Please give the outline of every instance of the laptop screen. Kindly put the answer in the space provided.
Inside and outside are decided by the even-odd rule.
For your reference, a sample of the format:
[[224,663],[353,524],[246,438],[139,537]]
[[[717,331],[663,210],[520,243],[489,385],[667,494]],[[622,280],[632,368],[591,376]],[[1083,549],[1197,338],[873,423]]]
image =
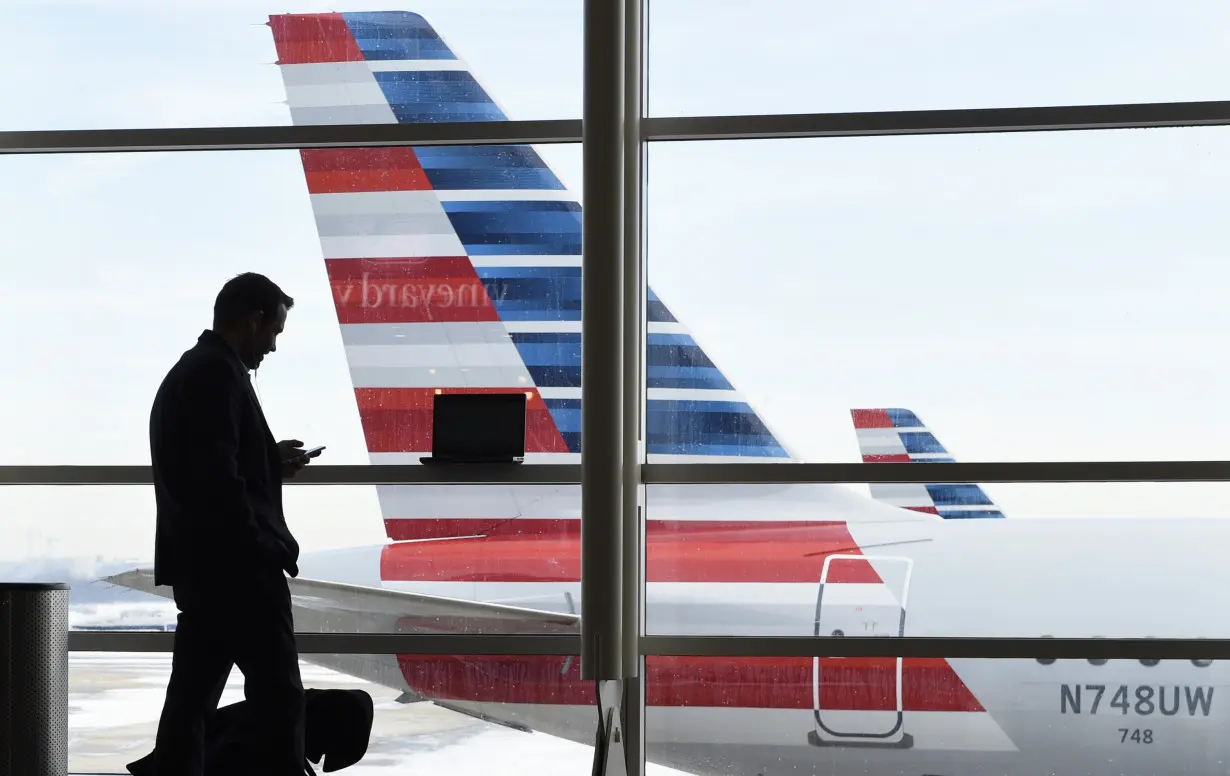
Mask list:
[[433,457],[522,457],[525,453],[525,437],[527,396],[522,391],[513,393],[459,394],[438,394],[434,395],[432,450]]

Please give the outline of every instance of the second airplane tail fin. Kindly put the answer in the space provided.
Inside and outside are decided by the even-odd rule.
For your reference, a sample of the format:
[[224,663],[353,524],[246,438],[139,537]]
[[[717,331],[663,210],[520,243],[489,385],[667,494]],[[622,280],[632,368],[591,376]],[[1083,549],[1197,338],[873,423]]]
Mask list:
[[[885,409],[851,409],[862,459],[866,463],[902,462],[952,463],[956,461],[915,413],[907,409],[889,408]],[[978,484],[893,483],[870,485],[871,496],[875,499],[901,508],[937,515],[945,519],[1004,518],[1004,513]]]

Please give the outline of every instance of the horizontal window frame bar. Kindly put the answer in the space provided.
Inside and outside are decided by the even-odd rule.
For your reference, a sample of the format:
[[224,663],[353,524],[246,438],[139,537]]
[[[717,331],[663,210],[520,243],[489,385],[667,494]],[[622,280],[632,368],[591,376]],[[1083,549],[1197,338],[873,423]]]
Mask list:
[[[580,464],[552,464],[536,465],[469,464],[455,466],[389,465],[317,465],[313,464],[300,471],[294,478],[285,481],[285,485],[346,485],[425,484],[455,485],[464,484],[557,484],[580,485]],[[25,466],[0,466],[0,486],[86,486],[109,485],[152,485],[152,467],[143,465]]]
[[827,113],[684,117],[650,117],[642,120],[643,140],[656,142],[843,137],[1096,130],[1230,125],[1230,101],[1197,101],[1193,102],[1103,104],[1093,105]]
[[218,127],[8,131],[0,132],[0,154],[34,154],[259,150],[290,150],[319,148],[581,143],[581,123],[579,119],[529,121],[459,122],[424,124],[372,124],[230,127]]
[[[776,637],[648,635],[640,637],[640,651],[643,656],[714,657],[853,657],[991,659],[1095,659],[1230,660],[1230,639],[1152,639],[925,637]],[[579,635],[296,633],[299,654],[325,654],[474,655],[478,656],[521,655],[577,656],[580,652]],[[172,652],[175,632],[90,631],[69,631],[69,652]]]
[[[757,484],[975,483],[1008,483],[1217,482],[1230,481],[1230,461],[1126,461],[1114,462],[859,463],[755,463],[641,464],[641,483],[648,485]],[[497,463],[433,467],[414,465],[311,465],[285,484],[294,485],[378,485],[419,484],[580,485],[580,464],[502,465]],[[152,485],[151,467],[138,465],[60,466],[0,465],[0,486],[55,486]]]
[[742,637],[645,635],[641,639],[641,651],[645,656],[742,657],[852,657],[991,659],[1101,659],[1230,660],[1230,639],[1128,638],[1044,638],[942,637]]
[[642,482],[647,485],[759,484],[970,483],[1016,483],[1020,484],[1142,482],[1213,482],[1230,481],[1230,461],[1113,461],[1109,462],[1010,462],[908,463],[783,463],[645,464],[641,466]]
[[[1061,131],[1230,125],[1230,101],[1185,102],[829,113],[671,117],[646,117],[641,120],[642,142],[673,142],[732,140]],[[544,120],[400,124],[282,125],[269,126],[0,131],[0,154],[30,154],[260,150],[288,150],[308,148],[530,144],[577,144],[582,140],[581,119],[548,119]]]
[[[324,633],[300,632],[295,635],[298,652],[304,655],[317,654],[486,655],[528,655],[579,656],[581,651],[580,635],[552,634],[521,635],[465,634]],[[68,646],[70,652],[172,652],[175,632],[91,631],[69,631]]]

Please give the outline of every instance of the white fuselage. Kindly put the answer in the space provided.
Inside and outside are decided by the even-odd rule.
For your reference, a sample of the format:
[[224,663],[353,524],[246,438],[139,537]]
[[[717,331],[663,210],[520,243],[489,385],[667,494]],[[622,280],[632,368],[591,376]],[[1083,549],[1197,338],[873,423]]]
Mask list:
[[[696,701],[695,685],[717,679],[663,673],[666,659],[649,657],[646,717],[649,761],[699,774],[781,775],[834,773],[1053,776],[1132,776],[1230,772],[1230,743],[1223,743],[1228,671],[1223,663],[1113,661],[1099,666],[1087,661],[957,659],[939,667],[879,662],[880,685],[856,688],[839,660],[812,661],[805,677],[814,703],[799,704],[799,693],[772,692],[787,674],[799,685],[798,660],[745,673],[707,706]],[[881,578],[878,583],[830,580],[820,595],[824,557],[817,557],[810,581],[762,582],[671,581],[669,570],[655,569],[651,552],[646,593],[647,631],[656,635],[798,636],[830,633],[922,636],[1015,637],[1151,637],[1226,638],[1230,627],[1219,601],[1223,580],[1230,580],[1221,549],[1230,541],[1230,520],[938,520],[884,507],[846,491],[828,508],[800,510],[826,521],[858,502],[845,528]],[[594,714],[567,701],[522,703],[476,688],[469,698],[450,698],[447,705],[578,741],[592,743]],[[580,599],[579,581],[480,582],[410,581],[384,583],[399,589],[565,612]],[[784,518],[772,501],[797,498],[800,490],[791,485],[756,503],[766,525]],[[694,501],[669,519],[714,518],[703,502]],[[676,672],[700,671],[702,660],[672,661]],[[729,492],[707,504],[730,513]],[[336,579],[344,557],[334,554],[328,571]],[[971,697],[954,701],[954,685],[963,685]],[[485,538],[456,539],[480,548]],[[424,690],[411,680],[398,689]],[[727,661],[727,677],[740,661]],[[759,682],[764,693],[745,692]]]

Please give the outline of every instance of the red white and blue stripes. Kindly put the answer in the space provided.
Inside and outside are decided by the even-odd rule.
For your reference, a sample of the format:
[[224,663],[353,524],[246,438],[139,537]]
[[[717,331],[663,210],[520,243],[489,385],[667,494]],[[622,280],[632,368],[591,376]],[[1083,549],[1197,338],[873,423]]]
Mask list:
[[[851,412],[863,461],[867,463],[897,462],[951,463],[955,460],[915,413],[907,409],[891,408],[887,409],[855,409]],[[977,484],[935,484],[893,483],[870,485],[872,497],[887,504],[920,512],[937,515],[946,519],[1003,518],[1004,514]]]
[[[430,449],[432,396],[443,391],[523,391],[528,395],[527,462],[576,462],[580,453],[581,205],[529,145],[304,150],[303,167],[372,463],[414,463]],[[381,486],[377,489],[391,543],[380,553],[380,583],[459,598],[540,605],[541,596],[557,611],[579,594],[579,494],[574,487],[454,486],[445,502],[431,503],[428,487]],[[411,12],[279,15],[269,19],[294,124],[407,123],[505,120],[505,115],[425,19]],[[663,507],[647,525],[647,581],[650,599],[694,604],[707,595],[726,616],[743,601],[772,615],[771,597],[797,599],[801,619],[778,627],[799,631],[814,614],[818,571],[826,554],[860,552],[841,516],[821,517],[821,503],[797,521],[760,498],[743,510],[678,521]],[[652,289],[647,292],[647,450],[650,461],[790,461],[787,450]],[[537,657],[414,658],[401,661],[408,686],[433,698],[516,704],[588,705],[593,701],[572,660]],[[652,663],[650,706],[812,709],[811,658],[796,660],[663,660]],[[823,707],[852,712],[880,709],[895,699],[895,660],[836,664],[847,679],[823,689]],[[922,661],[905,666],[905,702],[912,711],[983,711],[946,661]],[[854,592],[882,586],[871,563],[846,563],[829,582]],[[477,676],[516,676],[485,687]]]
[[[317,150],[303,152],[305,174],[357,390],[416,392],[417,400],[381,395],[379,423],[361,393],[360,406],[374,461],[412,463],[429,448],[430,430],[421,415],[398,415],[427,405],[435,389],[525,390],[543,414],[539,435],[531,440],[529,461],[575,461],[579,453],[581,205],[530,146],[507,145]],[[297,124],[451,122],[507,119],[505,115],[425,19],[410,12],[274,16],[270,19],[293,121]],[[647,350],[648,452],[652,458],[787,460],[787,451],[651,290]],[[372,325],[384,327],[377,333],[350,331]]]

